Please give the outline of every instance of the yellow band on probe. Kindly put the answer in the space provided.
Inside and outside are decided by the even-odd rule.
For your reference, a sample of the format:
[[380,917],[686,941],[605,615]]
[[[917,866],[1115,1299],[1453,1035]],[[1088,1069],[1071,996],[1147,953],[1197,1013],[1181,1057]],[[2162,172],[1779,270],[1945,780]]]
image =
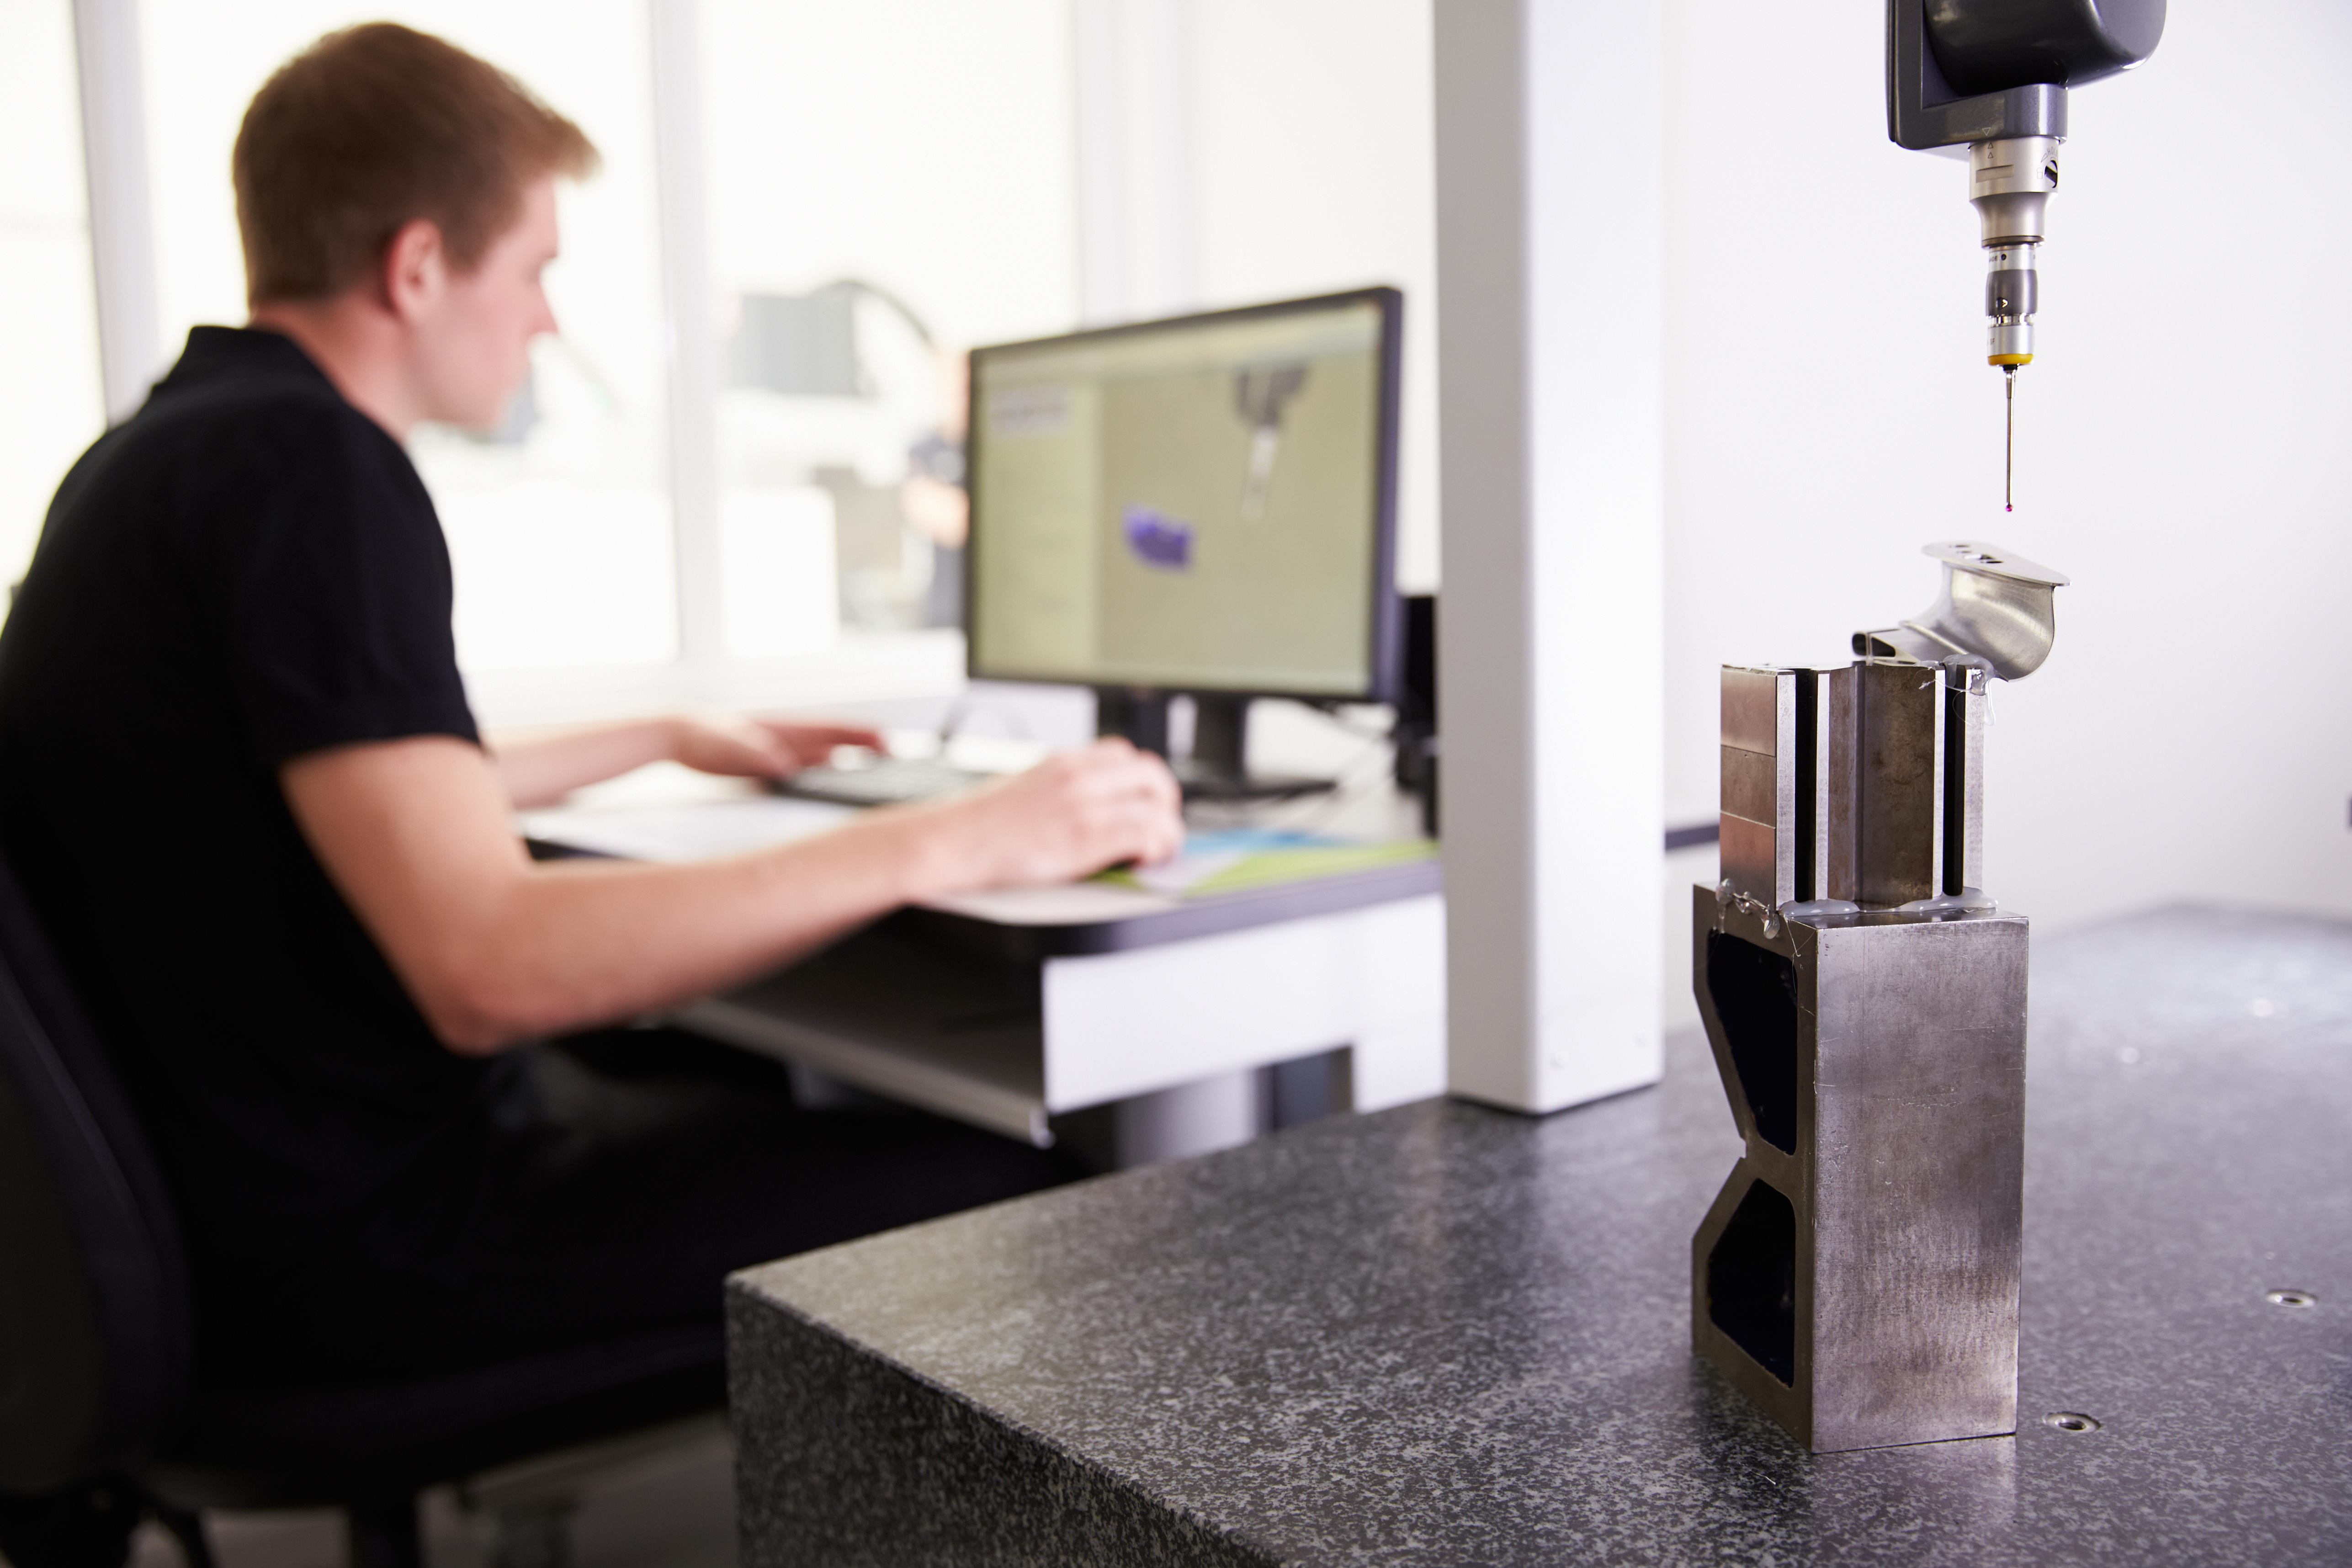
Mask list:
[[1993,354],[1988,356],[1988,363],[1996,366],[2014,366],[2031,363],[2034,356],[2029,353],[2022,354]]

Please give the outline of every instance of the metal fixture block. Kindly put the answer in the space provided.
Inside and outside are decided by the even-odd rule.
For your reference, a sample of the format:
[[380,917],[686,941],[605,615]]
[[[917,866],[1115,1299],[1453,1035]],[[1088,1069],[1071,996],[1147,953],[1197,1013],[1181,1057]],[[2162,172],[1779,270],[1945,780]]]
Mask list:
[[1722,873],[1737,892],[1772,906],[1811,896],[1814,817],[1809,804],[1813,790],[1817,696],[1813,670],[1725,667],[1721,672],[1722,717],[1720,835]]
[[1869,904],[1895,905],[1936,895],[1939,833],[1937,748],[1939,668],[1893,660],[1863,661],[1831,675],[1828,896]]
[[1958,658],[1938,665],[1874,658],[1827,674],[1825,787],[1817,802],[1811,791],[1799,791],[1796,810],[1817,809],[1821,813],[1822,886],[1827,897],[1883,908],[1983,887],[1983,746],[1986,671]]
[[1825,1452],[2002,1434],[2015,1430],[2028,929],[2024,917],[1985,910],[1864,910],[1768,919],[1703,887],[1694,889],[1694,983],[1702,1016],[1746,1151],[1693,1240],[1693,1346],[1810,1449]]

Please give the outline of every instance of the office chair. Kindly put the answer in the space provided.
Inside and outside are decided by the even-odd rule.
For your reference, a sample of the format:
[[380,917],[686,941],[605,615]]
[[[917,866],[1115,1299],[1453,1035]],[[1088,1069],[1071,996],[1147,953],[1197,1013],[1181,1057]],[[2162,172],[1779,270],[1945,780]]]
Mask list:
[[421,1563],[415,1497],[423,1489],[550,1451],[717,1409],[724,1404],[723,1349],[717,1331],[647,1337],[394,1385],[211,1387],[194,1380],[187,1284],[171,1206],[128,1105],[5,864],[0,866],[0,1551],[18,1568],[117,1568],[142,1516],[155,1518],[178,1539],[193,1568],[211,1568],[198,1509],[341,1507],[348,1519],[353,1568],[413,1568]]

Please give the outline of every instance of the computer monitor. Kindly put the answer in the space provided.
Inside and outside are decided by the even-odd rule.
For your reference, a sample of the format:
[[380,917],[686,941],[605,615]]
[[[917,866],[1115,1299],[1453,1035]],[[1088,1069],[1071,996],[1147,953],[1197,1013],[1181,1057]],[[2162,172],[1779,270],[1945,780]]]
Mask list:
[[1392,581],[1402,295],[1379,288],[976,349],[971,355],[968,475],[971,500],[966,618],[972,678],[1085,685],[1100,692],[1104,728],[1165,752],[1165,698],[1190,693],[1197,704],[1192,785],[1250,794],[1240,754],[1244,706],[1254,696],[1384,702],[1395,695],[1401,622]]

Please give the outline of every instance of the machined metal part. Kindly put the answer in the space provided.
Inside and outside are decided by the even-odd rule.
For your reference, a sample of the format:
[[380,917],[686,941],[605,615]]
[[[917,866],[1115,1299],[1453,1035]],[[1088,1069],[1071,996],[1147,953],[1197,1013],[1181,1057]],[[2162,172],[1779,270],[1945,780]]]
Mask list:
[[1999,679],[2019,679],[2041,667],[2054,643],[2054,591],[2070,581],[2060,574],[1997,546],[1969,542],[1944,542],[1923,546],[1923,552],[1945,563],[1941,595],[1926,611],[1892,627],[1853,634],[1853,651],[1864,658],[1909,658],[1937,663],[1956,654],[1983,659]]
[[1745,1152],[1693,1239],[1693,1347],[1812,1451],[1824,1452],[2010,1433],[2015,1429],[2028,928],[2023,916],[1972,910],[1790,914],[1768,936],[1766,920],[1701,886],[1693,898],[1694,989]]

